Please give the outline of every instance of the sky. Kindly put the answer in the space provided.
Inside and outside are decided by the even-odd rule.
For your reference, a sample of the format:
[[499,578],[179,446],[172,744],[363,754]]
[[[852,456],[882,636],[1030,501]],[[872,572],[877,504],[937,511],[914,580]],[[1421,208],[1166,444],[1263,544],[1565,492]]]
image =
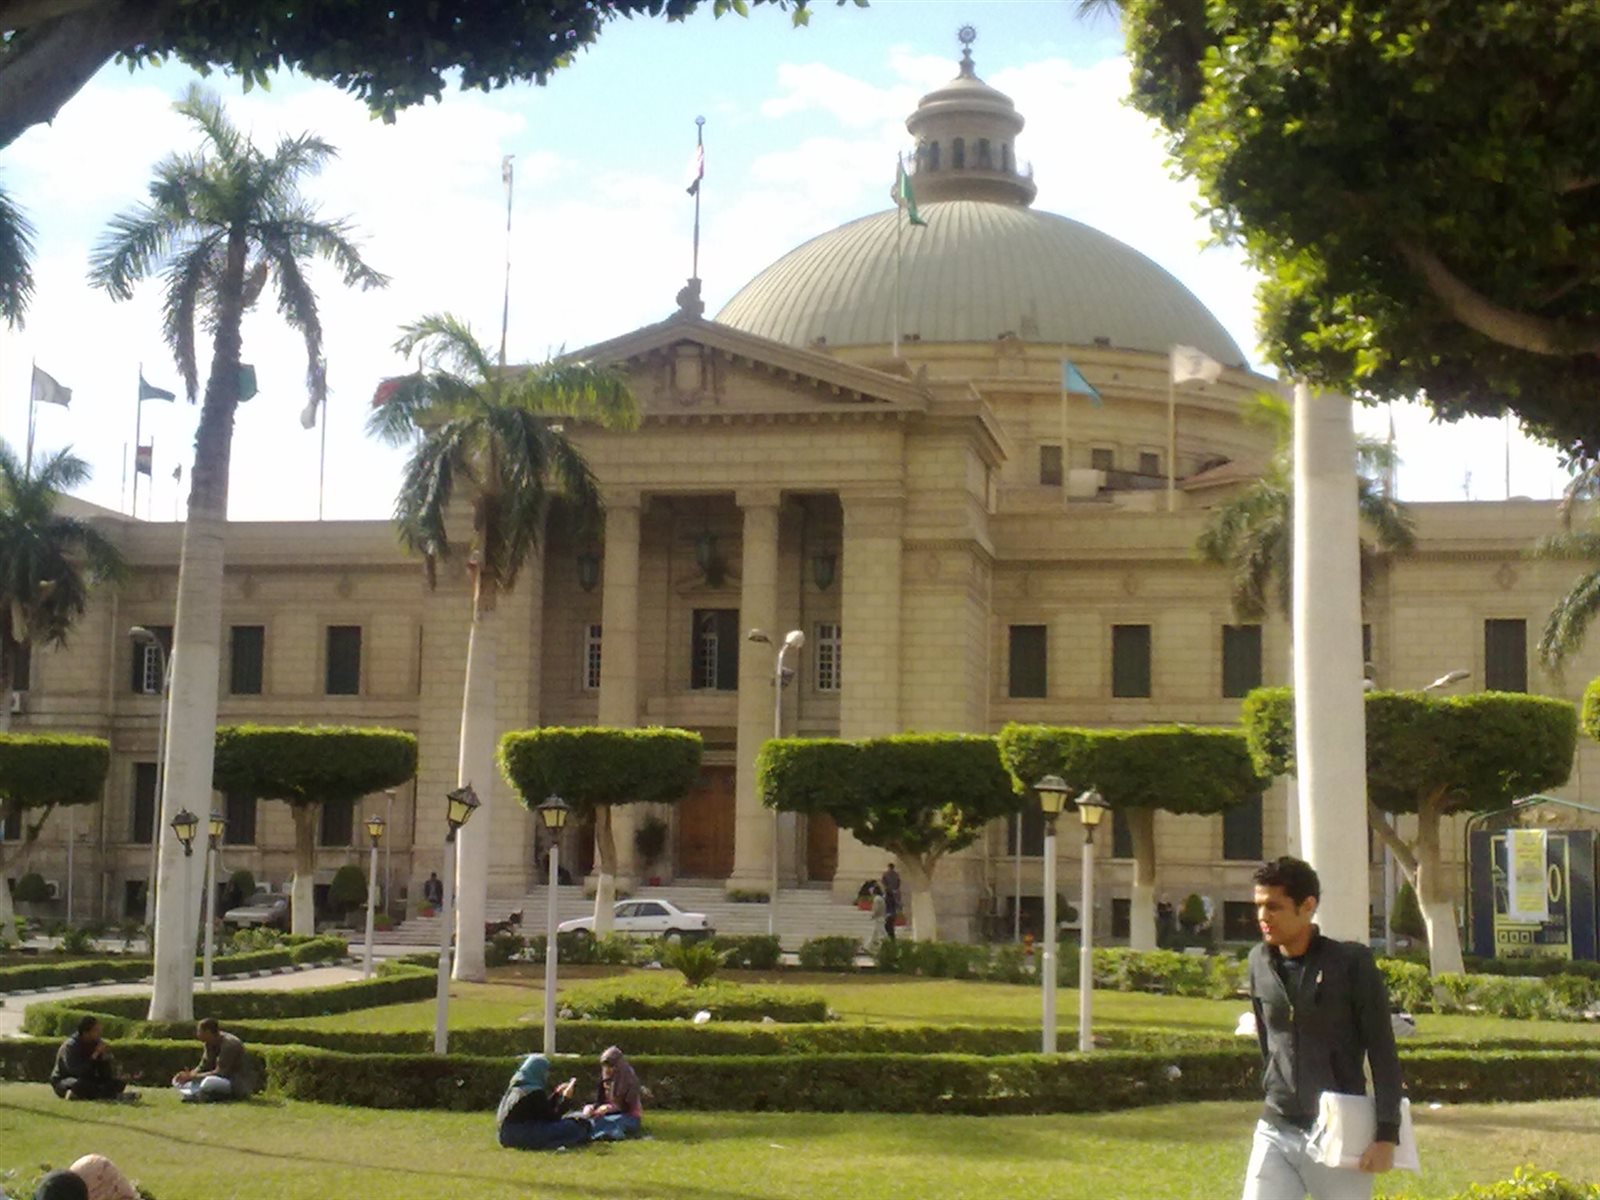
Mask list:
[[[958,26],[973,23],[978,74],[1011,96],[1027,120],[1017,157],[1034,165],[1039,207],[1091,224],[1140,250],[1178,277],[1215,313],[1257,365],[1252,274],[1236,249],[1211,246],[1193,187],[1172,174],[1158,129],[1125,104],[1129,69],[1114,19],[1081,20],[1060,0],[878,0],[867,10],[822,2],[807,28],[793,29],[785,13],[753,9],[749,18],[620,21],[547,86],[520,85],[490,94],[454,91],[385,125],[337,88],[285,73],[250,93],[221,73],[204,81],[260,144],[310,129],[338,146],[341,156],[304,189],[326,216],[350,218],[369,263],[392,278],[384,291],[346,291],[330,270],[316,271],[331,392],[324,429],[303,430],[305,350],[266,302],[246,321],[244,360],[256,365],[261,393],[238,410],[229,513],[236,520],[309,520],[327,518],[382,518],[392,511],[402,455],[367,438],[362,427],[376,383],[408,368],[392,347],[400,326],[430,312],[464,316],[488,346],[498,342],[507,245],[502,156],[513,155],[509,357],[526,361],[603,340],[668,316],[689,269],[693,203],[684,192],[697,115],[707,119],[700,272],[709,316],[765,266],[808,238],[887,205],[896,152],[910,148],[903,122],[920,95],[955,75]],[[142,201],[153,164],[197,140],[170,106],[198,76],[179,65],[134,71],[111,64],[67,104],[52,126],[34,128],[0,154],[0,179],[36,225],[36,295],[25,329],[0,332],[0,434],[20,449],[26,441],[30,363],[73,390],[71,408],[40,407],[35,438],[40,451],[71,445],[95,470],[81,497],[128,512],[136,411],[154,455],[154,478],[141,481],[138,515],[167,521],[182,513],[197,418],[160,336],[160,281],[119,304],[86,283],[88,257],[111,217]],[[1438,426],[1420,406],[1394,407],[1404,500],[1493,500],[1510,495],[1554,496],[1564,479],[1553,452],[1490,420]],[[140,366],[150,383],[179,393],[179,401],[135,403]],[[1387,412],[1360,411],[1359,426],[1382,435]]]

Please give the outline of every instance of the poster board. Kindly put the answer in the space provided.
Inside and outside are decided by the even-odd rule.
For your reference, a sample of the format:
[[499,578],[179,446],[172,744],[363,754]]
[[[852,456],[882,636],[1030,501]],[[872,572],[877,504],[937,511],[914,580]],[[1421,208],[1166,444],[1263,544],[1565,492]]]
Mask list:
[[[1526,830],[1495,831],[1475,830],[1469,839],[1469,875],[1472,901],[1469,940],[1472,953],[1485,957],[1520,958],[1597,959],[1596,838],[1594,831]],[[1540,920],[1529,892],[1529,847],[1537,844],[1534,839],[1507,836],[1531,832],[1541,833],[1544,850],[1545,916]],[[1513,908],[1514,853],[1522,851],[1521,910]]]

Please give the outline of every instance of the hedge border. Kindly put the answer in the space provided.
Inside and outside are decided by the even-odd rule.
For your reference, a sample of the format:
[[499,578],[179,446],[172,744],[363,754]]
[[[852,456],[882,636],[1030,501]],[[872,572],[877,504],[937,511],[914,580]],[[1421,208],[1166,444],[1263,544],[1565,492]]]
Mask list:
[[[153,969],[153,960],[142,957],[90,959],[61,963],[26,964],[0,968],[0,995],[47,990],[78,984],[138,981],[149,978]],[[334,961],[349,957],[348,945],[343,938],[325,936],[278,948],[213,958],[213,974],[221,978],[283,967]],[[203,959],[196,959],[196,971],[202,970]]]

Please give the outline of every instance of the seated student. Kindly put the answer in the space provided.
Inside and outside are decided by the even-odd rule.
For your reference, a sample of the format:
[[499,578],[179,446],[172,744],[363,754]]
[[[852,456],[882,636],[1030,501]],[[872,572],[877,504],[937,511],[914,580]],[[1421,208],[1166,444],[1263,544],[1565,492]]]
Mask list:
[[[100,1022],[94,1016],[84,1016],[78,1023],[77,1032],[65,1040],[58,1050],[49,1081],[58,1097],[74,1100],[110,1100],[122,1097],[128,1082],[118,1077],[109,1047],[102,1038]],[[137,1093],[129,1093],[127,1099],[137,1098]]]
[[550,1062],[543,1054],[530,1054],[519,1065],[497,1109],[496,1118],[499,1144],[503,1147],[530,1150],[563,1148],[580,1144],[588,1140],[591,1130],[588,1121],[566,1116],[576,1079],[571,1079],[553,1089],[547,1089]]
[[181,1071],[171,1080],[185,1102],[198,1101],[208,1102],[247,1097],[254,1088],[250,1067],[242,1042],[234,1035],[221,1031],[217,1019],[208,1017],[197,1022],[196,1035],[205,1047],[201,1063],[196,1069]]
[[610,1046],[601,1055],[601,1077],[595,1103],[584,1108],[580,1114],[592,1123],[591,1140],[619,1140],[640,1134],[642,1119],[642,1090],[636,1074],[617,1046]]
[[108,1159],[100,1155],[85,1155],[72,1164],[69,1171],[84,1181],[87,1189],[87,1200],[140,1200],[139,1193],[131,1181]]

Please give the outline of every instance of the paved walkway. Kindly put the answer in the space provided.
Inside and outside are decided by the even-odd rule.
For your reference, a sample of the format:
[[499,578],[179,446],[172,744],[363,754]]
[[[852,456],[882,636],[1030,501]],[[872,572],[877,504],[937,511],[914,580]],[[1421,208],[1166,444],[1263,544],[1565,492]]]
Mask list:
[[[147,984],[124,982],[37,992],[29,995],[0,997],[0,1038],[20,1037],[24,1012],[29,1005],[55,1000],[67,1000],[110,995],[150,995],[151,987]],[[216,991],[248,990],[295,990],[348,982],[362,978],[360,967],[331,966],[269,976],[216,979],[213,986]],[[201,993],[196,985],[196,1008],[201,1006]]]

